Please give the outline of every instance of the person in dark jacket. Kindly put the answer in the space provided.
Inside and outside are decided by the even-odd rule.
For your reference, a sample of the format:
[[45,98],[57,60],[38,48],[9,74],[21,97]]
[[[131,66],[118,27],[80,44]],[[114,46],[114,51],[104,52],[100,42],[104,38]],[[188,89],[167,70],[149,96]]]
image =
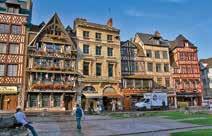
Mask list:
[[76,117],[77,127],[77,129],[81,129],[81,118],[84,117],[84,113],[82,109],[79,105],[78,103],[76,106],[76,108],[74,112]]

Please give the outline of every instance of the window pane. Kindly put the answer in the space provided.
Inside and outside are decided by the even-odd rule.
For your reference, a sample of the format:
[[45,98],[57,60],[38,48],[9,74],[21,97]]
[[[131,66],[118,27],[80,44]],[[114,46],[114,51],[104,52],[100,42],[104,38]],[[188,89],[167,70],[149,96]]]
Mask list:
[[89,63],[88,62],[84,62],[83,65],[83,74],[85,75],[89,75]]
[[9,25],[5,24],[0,24],[0,33],[9,33]]
[[152,55],[152,51],[150,50],[146,50],[146,54],[148,58],[149,56],[151,59]]
[[5,74],[5,65],[1,64],[0,65],[0,76],[4,76]]
[[152,63],[148,63],[148,71],[151,72],[153,71],[153,64]]
[[96,46],[96,55],[101,55],[101,46]]
[[21,26],[13,25],[12,26],[12,34],[21,34]]
[[108,75],[109,77],[113,77],[113,64],[109,64],[108,67]]
[[10,44],[9,53],[14,54],[18,54],[19,46],[18,44]]
[[113,48],[109,48],[108,46],[108,56],[113,56]]
[[112,35],[107,35],[107,41],[112,41]]
[[29,107],[37,107],[37,95],[33,94],[30,94],[29,99],[30,99],[29,103]]
[[96,76],[101,76],[101,64],[100,63],[96,63]]
[[9,76],[17,76],[17,65],[8,65],[8,69],[7,74]]
[[0,53],[6,53],[6,47],[7,47],[5,43],[0,43]]
[[167,51],[163,51],[163,59],[168,59],[168,55]]
[[89,45],[84,44],[83,47],[83,53],[85,54],[89,54]]
[[50,98],[48,94],[44,94],[43,96],[42,94],[42,107],[49,107],[49,98]]
[[161,72],[161,64],[156,64],[156,72]]
[[59,94],[57,94],[53,96],[54,98],[54,107],[60,107],[60,101],[61,95]]
[[155,51],[155,58],[158,58],[159,60],[160,56],[160,52],[159,51]]

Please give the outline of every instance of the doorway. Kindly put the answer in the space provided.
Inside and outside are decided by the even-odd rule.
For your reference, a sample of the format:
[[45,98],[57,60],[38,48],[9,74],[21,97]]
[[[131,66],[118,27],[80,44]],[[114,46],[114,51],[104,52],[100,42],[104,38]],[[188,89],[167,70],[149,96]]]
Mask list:
[[3,110],[9,110],[7,111],[14,110],[15,110],[17,106],[17,102],[18,98],[17,95],[4,95],[3,99],[2,97],[3,101]]
[[72,104],[73,97],[71,95],[67,94],[64,95],[64,100],[65,110],[72,110],[73,109]]

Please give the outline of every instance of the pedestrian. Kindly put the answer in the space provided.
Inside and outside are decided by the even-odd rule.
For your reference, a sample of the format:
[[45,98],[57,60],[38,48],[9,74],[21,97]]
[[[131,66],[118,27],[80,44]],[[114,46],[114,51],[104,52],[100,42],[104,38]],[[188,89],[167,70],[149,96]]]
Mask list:
[[75,116],[76,116],[77,128],[77,129],[81,129],[81,118],[84,117],[84,113],[82,109],[79,105],[80,104],[76,104],[76,108],[74,112]]
[[38,135],[33,126],[29,125],[32,123],[28,121],[26,117],[25,113],[23,113],[21,108],[19,107],[17,107],[16,110],[15,116],[17,123],[21,124],[22,125],[26,128],[30,130],[33,136],[38,136]]
[[113,99],[111,103],[112,105],[112,112],[115,112],[116,110],[116,101],[114,100]]

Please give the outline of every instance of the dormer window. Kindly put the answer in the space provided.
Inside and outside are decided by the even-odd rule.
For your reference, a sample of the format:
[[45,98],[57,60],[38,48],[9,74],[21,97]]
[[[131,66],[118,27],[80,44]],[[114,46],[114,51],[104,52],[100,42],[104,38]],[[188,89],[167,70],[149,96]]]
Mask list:
[[18,14],[19,13],[19,9],[20,9],[19,5],[7,4],[7,12],[11,13],[15,13]]
[[189,47],[189,46],[188,42],[185,42],[185,47]]

